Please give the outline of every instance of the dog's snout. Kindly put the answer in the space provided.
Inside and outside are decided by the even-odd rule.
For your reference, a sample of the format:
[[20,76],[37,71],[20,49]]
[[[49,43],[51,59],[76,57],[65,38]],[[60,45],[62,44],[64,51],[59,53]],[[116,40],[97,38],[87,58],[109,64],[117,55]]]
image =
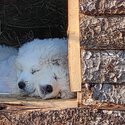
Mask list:
[[22,81],[18,83],[18,85],[20,89],[24,89],[26,85],[23,81]]
[[53,91],[53,87],[51,85],[47,85],[46,88],[46,92],[51,93]]

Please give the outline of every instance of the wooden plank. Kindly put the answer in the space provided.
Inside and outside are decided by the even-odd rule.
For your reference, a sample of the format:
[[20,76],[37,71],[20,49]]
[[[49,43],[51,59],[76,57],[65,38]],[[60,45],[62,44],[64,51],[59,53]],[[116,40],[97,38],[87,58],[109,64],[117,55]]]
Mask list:
[[80,39],[79,32],[79,0],[68,0],[68,57],[69,69],[69,73],[70,81],[71,91],[81,91],[81,70],[80,53],[80,42],[79,37]]
[[82,101],[82,92],[80,91],[81,92],[77,92],[77,99],[78,107],[82,106],[80,105],[83,104]]
[[[68,108],[74,108],[78,107],[78,104],[76,99],[67,99],[69,100],[61,99],[54,99],[46,100],[42,100],[39,98],[29,98],[31,97],[25,98],[9,98],[11,97],[7,98],[8,97],[4,98],[0,97],[0,106],[3,106],[4,107],[9,110],[10,109],[10,110],[15,110],[18,109],[19,110],[23,108],[23,109],[27,110],[34,109],[34,108],[39,110],[40,109],[44,110],[42,111],[54,110],[58,110]],[[8,105],[9,107],[13,107],[13,108],[10,108],[9,109],[4,106],[2,105]],[[14,106],[16,108],[14,109]],[[1,110],[1,107],[0,108]]]

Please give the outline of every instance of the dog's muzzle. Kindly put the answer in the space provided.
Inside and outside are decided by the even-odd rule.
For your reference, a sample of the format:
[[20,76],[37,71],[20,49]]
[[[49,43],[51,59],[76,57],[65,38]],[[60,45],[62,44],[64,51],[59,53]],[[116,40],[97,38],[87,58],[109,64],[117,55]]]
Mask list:
[[45,95],[46,94],[52,93],[53,91],[53,87],[51,85],[48,85],[44,86],[40,86],[40,89],[41,93]]
[[22,81],[18,83],[18,87],[21,89],[24,89],[26,86],[26,84]]

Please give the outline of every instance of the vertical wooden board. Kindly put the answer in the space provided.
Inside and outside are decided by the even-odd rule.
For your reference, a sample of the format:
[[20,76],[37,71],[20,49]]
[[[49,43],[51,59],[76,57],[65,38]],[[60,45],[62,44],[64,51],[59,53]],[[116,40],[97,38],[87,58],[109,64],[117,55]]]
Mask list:
[[68,0],[68,57],[69,61],[68,59],[69,67],[69,73],[70,81],[71,91],[81,91],[81,71],[80,54],[80,47],[79,30],[79,1],[77,0]]
[[81,91],[79,92],[77,92],[77,104],[79,108],[81,106],[83,101],[82,98],[83,95]]

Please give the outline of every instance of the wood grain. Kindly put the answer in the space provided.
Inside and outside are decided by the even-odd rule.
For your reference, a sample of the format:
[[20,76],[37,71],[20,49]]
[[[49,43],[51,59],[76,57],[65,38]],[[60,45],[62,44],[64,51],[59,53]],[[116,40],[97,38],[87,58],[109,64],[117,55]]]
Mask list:
[[68,0],[68,53],[69,59],[68,57],[69,61],[69,71],[70,81],[71,91],[81,91],[81,70],[80,53],[80,48],[79,31],[79,4],[78,0]]

